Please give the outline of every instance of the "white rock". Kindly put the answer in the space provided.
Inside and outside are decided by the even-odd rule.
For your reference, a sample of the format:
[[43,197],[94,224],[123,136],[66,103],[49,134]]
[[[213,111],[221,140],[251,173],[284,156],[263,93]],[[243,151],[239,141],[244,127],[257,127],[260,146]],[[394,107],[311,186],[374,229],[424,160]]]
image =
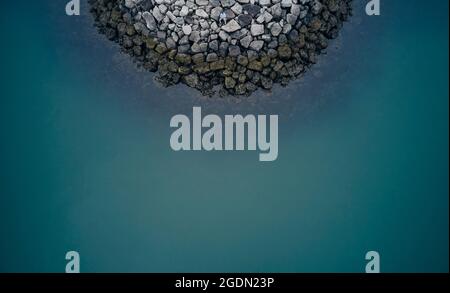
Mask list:
[[183,25],[182,28],[183,33],[188,36],[189,35],[192,33],[192,27],[189,25]]
[[164,15],[161,12],[157,6],[155,6],[152,11],[153,17],[159,22],[160,22],[164,19]]
[[242,10],[243,10],[241,5],[238,3],[236,3],[231,9],[234,13],[238,15],[242,14]]

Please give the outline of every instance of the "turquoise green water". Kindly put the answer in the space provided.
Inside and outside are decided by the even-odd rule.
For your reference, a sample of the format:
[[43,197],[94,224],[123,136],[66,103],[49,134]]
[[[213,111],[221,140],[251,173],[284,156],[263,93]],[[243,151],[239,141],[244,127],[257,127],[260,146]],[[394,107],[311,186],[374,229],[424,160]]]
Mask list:
[[[275,88],[272,94],[260,93],[242,102],[206,99],[182,85],[164,90],[152,81],[152,74],[139,71],[117,48],[95,32],[85,6],[81,17],[70,18],[64,15],[65,1],[45,1],[34,3],[8,3],[0,20],[2,36],[0,60],[1,103],[0,110],[0,272],[64,272],[66,251],[75,250],[81,253],[81,270],[85,272],[178,272],[182,271],[297,272],[363,272],[365,265],[364,254],[370,250],[380,251],[382,272],[448,272],[448,162],[448,1],[430,0],[425,6],[417,1],[383,1],[382,17],[368,19],[359,3],[353,18],[318,65],[304,78],[284,88]],[[174,114],[191,112],[193,105],[202,106],[205,113],[274,113],[280,115],[279,159],[272,163],[260,163],[255,152],[206,153],[173,153],[169,146],[169,120]]]

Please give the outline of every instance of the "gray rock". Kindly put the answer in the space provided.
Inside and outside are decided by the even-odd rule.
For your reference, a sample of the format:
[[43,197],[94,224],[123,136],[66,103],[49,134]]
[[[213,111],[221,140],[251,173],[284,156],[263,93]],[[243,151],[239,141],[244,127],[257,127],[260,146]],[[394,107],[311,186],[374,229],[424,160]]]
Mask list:
[[229,46],[229,56],[234,57],[236,57],[241,54],[240,47],[236,45],[233,45]]
[[292,0],[281,0],[281,7],[286,8],[291,7],[292,5]]
[[237,1],[233,0],[220,0],[222,6],[225,7],[232,7],[235,3]]
[[225,31],[221,30],[219,33],[219,38],[224,41],[228,41],[228,40],[230,37]]
[[264,76],[262,76],[261,79],[261,84],[264,89],[271,89],[273,86],[273,80],[271,78]]
[[142,15],[142,16],[146,23],[147,28],[152,31],[156,30],[157,28],[157,24],[155,19],[150,12],[145,11]]
[[243,14],[239,15],[237,19],[238,19],[239,24],[243,27],[247,26],[251,24],[252,20],[253,19],[251,15],[247,14]]
[[222,56],[226,56],[226,55],[228,51],[229,44],[226,42],[221,42],[219,46],[219,52],[221,55]]
[[166,13],[168,9],[167,6],[166,6],[163,4],[162,4],[158,6],[159,9],[162,14],[165,14]]
[[194,53],[206,52],[208,47],[207,43],[194,43],[191,47],[191,51]]
[[232,33],[232,34],[229,35],[234,39],[240,39],[249,34],[249,31],[247,29],[243,28],[243,29],[237,31]]
[[279,36],[282,31],[282,28],[280,24],[278,23],[274,23],[271,27],[271,29],[270,30],[272,35],[276,37]]
[[254,36],[256,36],[264,34],[264,25],[258,24],[252,24],[251,27],[251,34]]
[[289,23],[285,23],[285,25],[283,27],[283,34],[288,34],[292,29],[292,25]]
[[243,6],[243,11],[248,13],[249,14],[253,17],[255,17],[260,13],[261,9],[261,7],[257,5],[251,4],[247,4]]
[[252,41],[250,45],[250,48],[256,51],[260,51],[262,49],[264,45],[264,41],[260,40],[254,40],[256,41]]
[[168,38],[166,41],[166,45],[168,49],[176,49],[177,45],[175,41],[171,38]]
[[[319,14],[322,9],[323,5],[319,1],[315,1],[312,7],[312,10],[314,14]],[[333,12],[332,10],[335,10],[333,9],[329,9]],[[337,4],[336,7],[335,9],[337,9]]]
[[236,85],[236,81],[231,77],[228,77],[228,75],[225,79],[225,87],[229,89],[233,89]]
[[182,28],[183,33],[188,36],[192,33],[192,29],[191,25],[183,25]]
[[205,18],[209,18],[209,16],[205,11],[204,9],[197,9],[196,11],[195,9],[195,14],[200,17]]
[[271,10],[271,13],[273,17],[278,18],[282,16],[283,11],[281,7],[280,3],[278,3],[270,7]]
[[290,13],[286,15],[286,19],[289,24],[294,25],[295,25],[297,20],[298,16]]
[[234,32],[240,29],[241,29],[241,27],[238,22],[233,19],[225,25],[220,28],[229,33]]
[[155,6],[152,11],[152,14],[155,19],[159,22],[160,22],[164,19],[164,15],[161,12],[157,6]]
[[250,44],[252,41],[253,40],[251,36],[247,36],[243,38],[240,41],[241,46],[245,47],[243,48],[247,48],[251,45]]
[[236,15],[234,13],[231,9],[225,9],[224,12],[225,14],[227,19],[229,20],[235,18]]
[[218,57],[216,53],[209,53],[206,58],[206,61],[209,62],[213,62],[218,60]]

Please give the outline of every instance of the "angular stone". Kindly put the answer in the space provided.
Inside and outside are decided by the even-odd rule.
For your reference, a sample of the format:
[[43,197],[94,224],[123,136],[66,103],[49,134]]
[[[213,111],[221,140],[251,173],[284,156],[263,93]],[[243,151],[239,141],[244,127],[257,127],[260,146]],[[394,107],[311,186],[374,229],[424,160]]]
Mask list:
[[189,86],[194,88],[198,86],[199,84],[199,79],[197,74],[193,73],[185,76],[183,76],[183,81]]
[[218,57],[216,53],[209,53],[206,58],[206,61],[209,62],[217,61],[218,59]]
[[221,3],[223,7],[232,7],[235,3],[237,1],[233,0],[220,0]]
[[187,36],[189,36],[192,32],[192,27],[189,25],[183,25],[182,28],[183,33]]
[[251,4],[247,4],[243,6],[243,11],[248,13],[249,14],[253,17],[257,16],[260,13],[261,7],[257,5]]
[[278,3],[276,4],[271,6],[270,11],[271,9],[271,13],[273,17],[278,18],[282,16],[283,11],[281,7],[280,3]]
[[204,11],[206,10],[201,9],[197,9],[196,11],[195,9],[195,14],[200,17],[205,18],[209,18],[209,15]]
[[189,12],[189,8],[187,6],[183,6],[180,11],[179,14],[180,18],[181,17],[187,16]]
[[237,59],[238,64],[242,65],[243,66],[247,66],[248,62],[248,58],[242,55],[239,55]]
[[217,51],[219,47],[219,45],[217,40],[212,40],[214,41],[209,42],[209,46],[210,50],[215,51]]
[[204,55],[201,53],[197,54],[196,54],[192,56],[192,60],[195,64],[199,64],[204,62]]
[[236,57],[241,54],[241,52],[240,47],[235,45],[231,45],[230,47],[229,45],[229,56],[234,57]]
[[251,34],[254,36],[256,36],[264,34],[264,25],[257,24],[253,24],[252,26],[251,24]]
[[225,77],[225,87],[228,89],[233,89],[236,85],[236,81],[231,77],[227,77],[229,76]]
[[167,48],[165,44],[164,43],[160,43],[155,47],[155,51],[159,53],[159,54],[163,54],[163,53],[167,52]]
[[221,60],[215,61],[211,63],[210,64],[210,68],[213,72],[214,71],[220,70],[225,68],[225,62],[222,58]]
[[194,71],[200,74],[204,74],[209,72],[210,70],[209,64],[207,63],[203,63],[195,65],[193,69],[194,69]]
[[237,19],[238,19],[238,23],[243,27],[250,25],[252,23],[252,19],[253,19],[251,15],[247,14],[243,14],[239,15]]
[[238,22],[233,19],[225,25],[221,27],[223,30],[229,33],[234,32],[240,29],[241,29],[241,27],[238,23]]
[[276,37],[279,36],[282,30],[282,28],[279,23],[274,23],[271,28],[270,30],[272,35]]
[[181,64],[187,65],[191,63],[191,56],[188,54],[178,53],[175,57],[175,61]]
[[151,13],[146,11],[146,12],[143,13],[142,16],[146,23],[146,27],[150,30],[156,30],[157,28],[156,20],[155,19]]
[[291,8],[290,12],[295,15],[298,16],[300,15],[300,5],[294,4],[291,7]]
[[252,38],[251,36],[247,36],[243,38],[240,41],[241,46],[245,47],[243,48],[248,48],[253,39]]
[[220,13],[223,11],[222,7],[216,7],[212,9],[210,14],[211,18],[217,21],[219,20]]
[[286,20],[289,24],[294,25],[295,25],[297,20],[298,16],[290,13],[286,15]]
[[164,15],[161,12],[157,6],[155,6],[152,11],[152,14],[155,19],[159,22],[160,22],[164,19]]
[[231,8],[232,11],[237,15],[243,14],[242,13],[242,7],[239,3],[235,3]]
[[258,40],[256,40],[252,42],[251,41],[250,48],[256,51],[260,51],[263,47],[264,45],[264,41]]
[[289,59],[291,57],[292,53],[292,52],[291,48],[287,45],[283,45],[278,48],[278,54],[281,59]]
[[291,7],[292,5],[292,0],[281,0],[281,7],[286,8]]
[[250,62],[247,67],[252,70],[257,71],[262,71],[263,68],[262,63],[256,60],[254,60]]

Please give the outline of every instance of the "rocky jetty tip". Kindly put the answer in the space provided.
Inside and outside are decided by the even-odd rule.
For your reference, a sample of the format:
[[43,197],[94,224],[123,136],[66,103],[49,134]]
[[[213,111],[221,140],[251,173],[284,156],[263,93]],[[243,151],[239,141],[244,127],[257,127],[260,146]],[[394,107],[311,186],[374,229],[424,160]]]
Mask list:
[[221,94],[248,95],[260,88],[270,90],[275,82],[285,85],[306,71],[326,49],[330,40],[336,37],[343,24],[351,14],[352,0],[89,0],[96,25],[107,38],[118,43],[133,59],[147,70],[158,73],[158,79],[166,86],[181,83],[199,90],[206,95],[211,95],[218,89]]

